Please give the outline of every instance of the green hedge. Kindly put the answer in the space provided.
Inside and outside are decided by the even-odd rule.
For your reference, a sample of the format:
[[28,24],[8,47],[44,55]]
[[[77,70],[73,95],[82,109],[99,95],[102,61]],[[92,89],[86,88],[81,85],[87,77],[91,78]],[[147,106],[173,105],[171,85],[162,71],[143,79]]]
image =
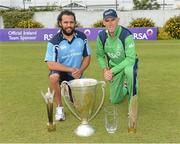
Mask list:
[[172,39],[171,36],[167,35],[169,34],[163,29],[165,28],[160,28],[162,27],[158,28],[158,40],[165,40]]
[[170,36],[175,39],[180,39],[180,15],[178,16],[176,16],[172,17],[168,20],[166,22],[163,28],[164,28],[165,32],[167,32],[169,36]]
[[136,19],[132,19],[132,20],[128,26],[129,27],[133,28],[134,27],[154,27],[155,25],[155,23],[149,18],[138,18]]
[[9,12],[5,12],[1,14],[3,18],[4,23],[4,27],[7,28],[15,28],[17,27],[19,22],[24,20],[25,21],[31,19],[32,19],[32,18],[34,14],[33,12],[29,11],[21,12],[23,11],[7,11]]
[[92,27],[96,28],[100,28],[105,27],[103,24],[103,20],[99,20],[95,22],[92,26]]
[[44,26],[40,23],[31,19],[27,20],[24,20],[19,22],[16,28],[43,28]]

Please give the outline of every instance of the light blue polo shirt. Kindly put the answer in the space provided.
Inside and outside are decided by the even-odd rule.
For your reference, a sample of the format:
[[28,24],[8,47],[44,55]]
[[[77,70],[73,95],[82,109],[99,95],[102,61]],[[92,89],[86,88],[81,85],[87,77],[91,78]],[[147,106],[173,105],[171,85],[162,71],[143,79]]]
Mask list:
[[91,51],[89,45],[88,47],[87,39],[85,34],[79,31],[75,30],[75,34],[73,38],[70,42],[66,39],[63,36],[61,31],[58,33],[48,42],[47,49],[45,57],[45,61],[51,61],[60,63],[66,66],[76,68],[80,68],[82,62],[82,58],[87,56],[91,55]]

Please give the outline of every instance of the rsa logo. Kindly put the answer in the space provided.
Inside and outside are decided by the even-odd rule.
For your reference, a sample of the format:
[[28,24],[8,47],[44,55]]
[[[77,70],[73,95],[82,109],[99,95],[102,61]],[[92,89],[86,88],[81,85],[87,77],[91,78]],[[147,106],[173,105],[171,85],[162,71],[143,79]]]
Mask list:
[[134,39],[138,39],[142,40],[146,39],[147,41],[148,37],[149,37],[153,35],[153,30],[151,29],[147,29],[147,31],[143,33],[133,33],[133,35]]
[[49,41],[53,36],[53,34],[44,34],[44,41]]

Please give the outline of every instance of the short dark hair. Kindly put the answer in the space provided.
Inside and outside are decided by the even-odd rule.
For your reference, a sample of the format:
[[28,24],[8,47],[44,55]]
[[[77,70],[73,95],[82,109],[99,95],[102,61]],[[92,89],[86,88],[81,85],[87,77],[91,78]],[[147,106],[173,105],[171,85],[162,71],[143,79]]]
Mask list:
[[60,22],[62,21],[62,16],[65,15],[70,15],[74,17],[74,20],[76,24],[76,19],[75,15],[72,11],[66,10],[65,10],[63,11],[59,14],[57,18],[57,22],[58,26],[60,26],[59,23]]

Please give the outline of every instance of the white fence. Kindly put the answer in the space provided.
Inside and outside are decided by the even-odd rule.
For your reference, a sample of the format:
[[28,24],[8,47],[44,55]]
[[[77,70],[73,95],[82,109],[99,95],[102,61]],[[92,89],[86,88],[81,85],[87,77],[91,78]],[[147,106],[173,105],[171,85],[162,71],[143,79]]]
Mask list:
[[[176,15],[180,15],[180,10],[140,10],[136,11],[118,11],[118,14],[120,18],[120,22],[119,23],[124,26],[128,26],[129,23],[134,19],[143,17],[144,18],[150,18],[154,21],[156,26],[158,27],[162,27],[169,18],[174,16]],[[77,15],[76,16],[77,20],[82,26],[87,28],[93,26],[91,25],[97,21],[97,20],[101,20],[103,11],[89,11],[77,10],[73,12]],[[60,12],[56,11],[54,12],[36,12],[33,18],[35,20],[41,23],[46,27],[44,28],[54,28],[56,27],[57,17]],[[0,19],[0,28],[3,28],[3,24],[1,16]]]

